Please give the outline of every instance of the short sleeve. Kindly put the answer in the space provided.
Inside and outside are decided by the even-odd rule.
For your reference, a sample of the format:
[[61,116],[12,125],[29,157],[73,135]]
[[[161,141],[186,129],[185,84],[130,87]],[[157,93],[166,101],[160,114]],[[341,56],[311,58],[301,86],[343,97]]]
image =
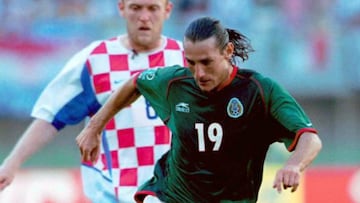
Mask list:
[[174,72],[178,66],[174,66],[170,67],[161,68],[153,69],[149,69],[144,71],[138,76],[136,80],[136,84],[137,88],[144,97],[149,101],[151,105],[155,110],[159,117],[164,121],[168,118],[170,113],[169,110],[169,106],[168,102],[167,97],[169,86],[171,79],[174,74]]
[[58,129],[62,128],[67,124],[76,124],[85,118],[89,113],[89,109],[85,102],[94,101],[95,97],[91,85],[88,71],[85,65],[88,57],[93,48],[97,46],[99,42],[94,42],[73,56],[66,64],[60,72],[45,88],[36,102],[34,106],[31,114],[33,117],[42,119],[51,123]]
[[266,102],[273,125],[271,126],[272,132],[277,138],[277,140],[284,143],[290,152],[294,148],[299,137],[302,133],[307,131],[316,132],[311,121],[303,109],[291,94],[276,82],[268,78],[264,78],[262,82],[264,89],[264,93]]

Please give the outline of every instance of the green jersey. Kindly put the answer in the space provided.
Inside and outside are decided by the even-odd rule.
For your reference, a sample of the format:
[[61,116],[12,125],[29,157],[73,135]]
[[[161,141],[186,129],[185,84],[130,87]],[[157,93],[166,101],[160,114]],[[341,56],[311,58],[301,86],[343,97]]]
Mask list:
[[298,136],[305,131],[315,131],[309,119],[302,109],[291,95],[272,80],[253,71],[234,68],[230,84],[217,92],[204,92],[200,90],[188,68],[175,66],[166,68],[147,70],[141,73],[136,80],[137,88],[150,103],[158,115],[170,129],[172,133],[172,139],[171,150],[158,162],[154,177],[140,189],[154,191],[161,200],[167,202],[219,202],[236,201],[255,202],[257,198],[262,179],[263,165],[268,147],[275,142],[282,142],[287,146],[289,151],[294,149]]

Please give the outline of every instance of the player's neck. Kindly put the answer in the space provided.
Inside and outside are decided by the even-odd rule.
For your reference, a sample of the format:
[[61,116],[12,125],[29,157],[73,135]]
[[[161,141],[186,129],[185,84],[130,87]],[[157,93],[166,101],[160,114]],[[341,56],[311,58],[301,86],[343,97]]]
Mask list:
[[130,39],[126,34],[121,40],[121,43],[128,49],[133,51],[137,53],[151,52],[153,51],[161,48],[165,42],[164,39],[164,37],[161,37],[153,43],[149,44],[143,44],[137,43],[131,40]]
[[237,70],[235,66],[231,65],[230,65],[228,69],[228,73],[227,76],[223,82],[216,88],[216,91],[219,91],[231,83],[231,82],[234,78],[236,74]]

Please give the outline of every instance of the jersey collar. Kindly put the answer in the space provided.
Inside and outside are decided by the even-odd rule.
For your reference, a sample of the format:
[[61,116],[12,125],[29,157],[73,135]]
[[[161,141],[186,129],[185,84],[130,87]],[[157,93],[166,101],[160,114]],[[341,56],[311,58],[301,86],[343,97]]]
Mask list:
[[227,86],[232,82],[236,75],[238,68],[234,65],[232,65],[233,68],[229,78],[221,84],[216,88],[216,91],[220,91],[221,90]]

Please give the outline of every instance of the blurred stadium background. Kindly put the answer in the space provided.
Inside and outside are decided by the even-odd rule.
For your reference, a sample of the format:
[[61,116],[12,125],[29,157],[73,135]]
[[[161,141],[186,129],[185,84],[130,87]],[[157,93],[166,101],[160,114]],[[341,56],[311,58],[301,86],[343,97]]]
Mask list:
[[[354,0],[206,0],[173,0],[174,12],[165,25],[164,34],[181,40],[185,28],[192,18],[207,15],[219,18],[227,26],[241,31],[250,38],[256,51],[251,55],[249,60],[240,66],[260,71],[270,76],[286,87],[297,99],[307,112],[318,130],[323,141],[323,150],[310,168],[305,172],[300,190],[294,194],[286,191],[279,195],[271,188],[274,173],[289,156],[282,145],[273,144],[267,158],[263,184],[260,194],[259,203],[288,202],[309,203],[318,202],[349,203],[360,202],[360,68],[359,64],[360,52],[360,0]],[[0,162],[4,159],[29,123],[31,108],[45,85],[58,73],[69,57],[93,40],[109,38],[125,31],[125,25],[117,11],[117,0],[68,0],[58,1],[36,0],[0,0],[0,153]],[[54,141],[30,159],[16,178],[13,185],[0,194],[0,203],[81,203],[86,201],[82,195],[78,168],[79,164],[79,154],[74,139],[81,128],[82,124],[66,128]]]

